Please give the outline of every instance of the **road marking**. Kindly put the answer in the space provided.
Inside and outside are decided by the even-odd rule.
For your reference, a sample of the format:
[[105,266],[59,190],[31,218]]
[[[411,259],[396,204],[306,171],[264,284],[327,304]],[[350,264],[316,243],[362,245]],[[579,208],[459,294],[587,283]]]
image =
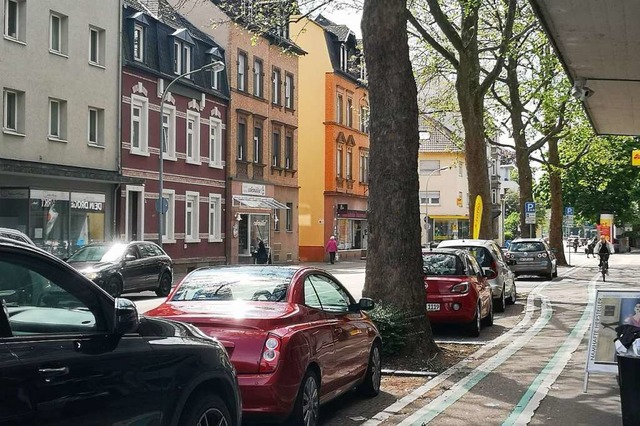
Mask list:
[[562,345],[536,378],[534,380],[502,426],[521,425],[527,425],[531,420],[535,411],[548,393],[550,388],[564,369],[569,361],[572,355],[580,344],[590,324],[590,319],[593,312],[596,282],[599,276],[599,274],[590,280],[588,289],[589,297],[587,305],[580,319]]
[[[408,405],[418,399],[453,375],[461,370],[471,362],[470,358],[479,358],[487,352],[520,331],[524,327],[529,324],[536,308],[534,304],[535,296],[548,285],[553,281],[548,281],[537,285],[531,290],[527,298],[527,304],[524,317],[519,323],[506,333],[500,336],[468,357],[423,385],[413,390],[412,392],[373,416],[370,420],[366,421],[362,426],[376,426],[392,416],[398,413]],[[568,277],[574,275],[581,267],[573,267],[561,276]]]

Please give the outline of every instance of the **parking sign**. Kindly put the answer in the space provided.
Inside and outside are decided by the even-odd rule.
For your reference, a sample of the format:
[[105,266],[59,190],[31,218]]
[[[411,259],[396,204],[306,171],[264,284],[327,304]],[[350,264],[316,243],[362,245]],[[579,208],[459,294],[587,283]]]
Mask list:
[[525,213],[535,213],[536,211],[536,209],[535,202],[525,202]]
[[568,216],[572,216],[574,215],[574,211],[573,207],[565,207],[565,215]]

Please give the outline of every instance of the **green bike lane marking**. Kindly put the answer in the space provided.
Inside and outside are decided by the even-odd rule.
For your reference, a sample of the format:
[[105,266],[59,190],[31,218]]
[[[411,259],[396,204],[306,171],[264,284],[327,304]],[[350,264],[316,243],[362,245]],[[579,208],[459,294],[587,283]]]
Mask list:
[[601,274],[597,274],[589,283],[589,298],[585,309],[580,319],[564,342],[551,359],[531,384],[507,419],[503,424],[503,426],[519,425],[528,424],[533,416],[535,411],[546,396],[550,388],[564,369],[569,361],[572,355],[580,344],[589,326],[595,300],[595,289],[596,281]]

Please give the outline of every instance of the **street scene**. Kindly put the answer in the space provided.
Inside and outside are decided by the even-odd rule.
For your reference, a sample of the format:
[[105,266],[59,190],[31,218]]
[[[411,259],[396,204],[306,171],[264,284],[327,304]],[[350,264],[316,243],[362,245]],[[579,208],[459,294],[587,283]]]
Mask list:
[[640,425],[640,226],[640,119],[635,115],[639,50],[633,29],[640,12],[637,2],[514,0],[301,0],[3,0],[0,48],[1,117],[0,152],[0,425],[365,425]]

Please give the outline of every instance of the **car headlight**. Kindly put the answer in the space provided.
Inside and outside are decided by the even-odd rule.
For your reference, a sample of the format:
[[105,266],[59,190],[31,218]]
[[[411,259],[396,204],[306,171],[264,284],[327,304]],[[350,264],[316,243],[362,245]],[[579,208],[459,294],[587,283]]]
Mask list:
[[99,277],[99,273],[97,272],[87,272],[83,273],[85,277],[86,277],[91,280],[93,280]]

